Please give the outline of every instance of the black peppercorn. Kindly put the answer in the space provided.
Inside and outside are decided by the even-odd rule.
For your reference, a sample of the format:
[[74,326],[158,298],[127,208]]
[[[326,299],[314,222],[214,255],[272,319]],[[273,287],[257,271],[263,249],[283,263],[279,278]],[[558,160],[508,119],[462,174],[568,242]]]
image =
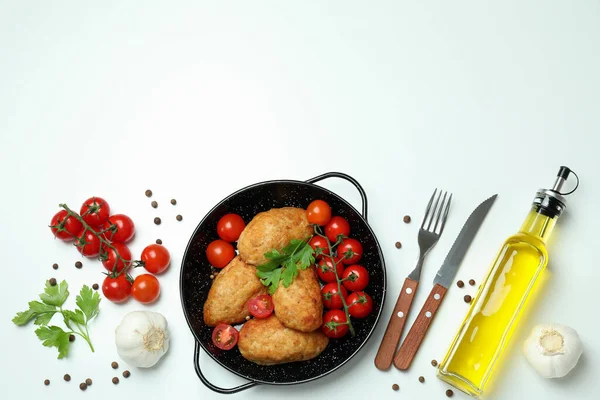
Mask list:
[[49,379],[45,379],[44,381],[44,385],[48,386],[50,384],[50,380]]
[[177,221],[182,221],[182,215],[177,215],[176,217]]
[[63,378],[64,378],[65,381],[69,382],[71,380],[71,376],[69,374],[65,374]]
[[453,392],[452,390],[448,389],[446,392],[446,396],[448,397],[452,397],[454,393]]
[[86,390],[88,385],[84,382],[82,382],[81,384],[80,382],[79,388],[83,391],[85,391]]
[[422,376],[421,376],[418,378],[419,382],[423,383],[425,382],[425,378]]
[[394,391],[398,391],[399,390],[399,386],[398,384],[394,384],[393,383],[392,388]]
[[163,243],[161,239],[157,239],[156,241],[156,245],[157,244],[163,245],[161,244]]
[[177,203],[176,199],[171,199],[170,203],[173,205],[176,205]]
[[112,379],[112,383],[114,384],[118,384],[119,382],[119,378],[117,377],[113,377]]
[[52,266],[53,269],[56,270],[57,270],[59,266],[58,265],[57,263],[54,263]]
[[92,380],[91,378],[87,378],[85,381],[85,383],[89,386],[93,385],[92,384]]
[[460,281],[457,281],[457,285],[459,288],[463,288],[464,286],[464,282],[462,280],[458,280]]
[[403,218],[403,222],[408,223],[412,222],[411,221],[411,217],[409,215],[405,215]]
[[472,301],[472,297],[470,295],[466,295],[464,296],[464,300],[466,303],[470,303]]
[[75,341],[75,335],[71,334],[69,336],[69,341],[71,342]]
[[148,197],[151,197],[152,195],[152,191],[148,189],[148,190],[145,191],[145,195]]
[[111,363],[111,367],[114,369],[117,369],[119,365],[118,364],[116,361],[114,361]]
[[129,378],[131,374],[129,370],[125,370],[122,375],[124,376],[122,377]]
[[402,246],[401,241],[400,243],[399,241],[395,243],[395,247],[398,249],[400,249]]
[[50,280],[49,278],[49,283],[51,286],[55,286],[57,283],[56,279],[55,278],[51,278]]
[[469,282],[470,285],[473,286],[474,286],[476,282],[475,281],[474,279],[470,279]]
[[153,208],[157,208],[158,207],[158,203],[155,201],[153,201],[152,200],[151,205]]
[[92,287],[94,290],[98,290],[99,289],[99,285],[96,283],[95,282],[92,286]]
[[155,217],[154,219],[154,223],[157,225],[160,225],[161,223],[161,219],[159,217]]
[[75,261],[75,267],[79,269],[83,268],[82,267],[82,263],[81,261],[77,261],[76,263]]

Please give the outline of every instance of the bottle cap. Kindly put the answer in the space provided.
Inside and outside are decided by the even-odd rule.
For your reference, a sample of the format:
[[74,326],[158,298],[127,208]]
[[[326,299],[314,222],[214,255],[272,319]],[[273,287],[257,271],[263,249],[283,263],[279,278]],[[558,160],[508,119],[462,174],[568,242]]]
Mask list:
[[[536,211],[542,214],[553,218],[554,217],[560,216],[566,207],[566,201],[565,196],[572,194],[579,187],[579,179],[576,173],[566,166],[561,166],[552,189],[539,189],[536,194],[533,203],[536,207]],[[570,192],[561,192],[563,186],[571,173],[576,177],[576,185]]]

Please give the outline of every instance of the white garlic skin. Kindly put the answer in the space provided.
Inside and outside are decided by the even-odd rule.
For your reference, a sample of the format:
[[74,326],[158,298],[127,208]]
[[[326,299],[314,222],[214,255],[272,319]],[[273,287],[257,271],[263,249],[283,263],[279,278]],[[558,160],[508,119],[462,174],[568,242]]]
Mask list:
[[169,346],[169,333],[165,317],[159,313],[147,311],[134,311],[125,315],[122,321],[115,330],[115,341],[118,354],[124,361],[133,366],[144,368],[148,368],[154,366],[168,350]]
[[525,339],[523,350],[528,361],[533,368],[542,376],[546,378],[558,378],[563,377],[569,373],[576,365],[583,351],[583,347],[577,332],[571,327],[559,324],[544,324],[535,326],[526,340]]

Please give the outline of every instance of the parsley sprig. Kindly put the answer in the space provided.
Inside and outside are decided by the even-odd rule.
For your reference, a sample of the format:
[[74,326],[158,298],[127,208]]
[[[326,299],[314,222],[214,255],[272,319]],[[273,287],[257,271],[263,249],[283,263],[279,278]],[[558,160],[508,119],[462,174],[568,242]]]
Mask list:
[[274,249],[264,254],[269,261],[261,265],[257,266],[257,275],[263,284],[269,288],[270,295],[274,293],[278,287],[280,282],[287,288],[298,274],[298,268],[305,270],[315,262],[314,251],[308,243],[308,240],[304,240],[292,239],[289,244],[280,250]]
[[[89,345],[93,353],[94,348],[91,342],[88,329],[88,324],[99,312],[100,295],[85,284],[76,298],[76,304],[78,308],[74,311],[62,309],[62,307],[69,295],[67,282],[63,280],[60,284],[51,285],[48,280],[43,293],[39,295],[40,301],[29,301],[29,309],[18,313],[11,321],[17,325],[23,326],[33,319],[35,325],[41,326],[34,332],[46,347],[57,347],[59,360],[68,354],[70,341],[68,336],[75,334],[83,338]],[[62,314],[64,324],[70,330],[66,331],[57,326],[48,326],[52,318],[57,313]]]

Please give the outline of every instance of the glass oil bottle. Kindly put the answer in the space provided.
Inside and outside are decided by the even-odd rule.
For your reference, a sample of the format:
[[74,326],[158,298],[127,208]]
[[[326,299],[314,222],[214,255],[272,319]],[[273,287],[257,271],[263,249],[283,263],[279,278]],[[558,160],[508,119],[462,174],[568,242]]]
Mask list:
[[537,192],[530,211],[519,231],[505,241],[480,288],[445,357],[438,367],[438,378],[475,397],[481,396],[497,365],[507,345],[537,281],[548,262],[546,244],[558,219],[566,206],[564,196],[573,192],[577,187],[568,193],[561,193],[560,190],[572,171],[566,167],[561,167],[554,185],[552,189],[541,189]]

